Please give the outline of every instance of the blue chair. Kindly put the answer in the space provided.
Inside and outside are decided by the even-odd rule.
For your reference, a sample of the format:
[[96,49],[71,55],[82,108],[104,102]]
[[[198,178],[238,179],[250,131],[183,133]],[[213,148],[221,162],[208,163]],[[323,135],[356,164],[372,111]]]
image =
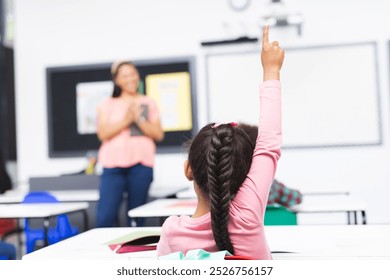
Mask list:
[[0,260],[15,260],[16,258],[16,249],[14,245],[10,243],[4,242],[0,240]]
[[[71,225],[67,216],[63,214],[64,215],[59,215],[56,219],[56,227],[49,227],[48,234],[48,241],[49,245],[80,233],[77,227]],[[25,219],[24,224],[24,230],[26,238],[26,253],[29,253],[33,251],[38,240],[42,240],[43,241],[45,237],[43,228],[33,228],[31,227],[28,219]],[[23,203],[59,203],[59,201],[53,196],[47,192],[41,191],[35,191],[27,194],[22,202]]]

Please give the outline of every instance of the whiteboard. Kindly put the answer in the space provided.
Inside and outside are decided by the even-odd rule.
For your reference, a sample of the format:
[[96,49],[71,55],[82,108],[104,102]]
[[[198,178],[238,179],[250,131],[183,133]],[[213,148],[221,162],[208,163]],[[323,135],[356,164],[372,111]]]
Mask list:
[[[282,95],[283,148],[293,148],[369,145],[378,145],[382,144],[380,101],[377,67],[377,43],[358,43],[358,44],[311,47],[285,50],[285,59],[281,73]],[[237,121],[256,125],[258,121],[259,107],[258,89],[263,76],[259,52],[208,54],[206,62],[209,122]]]

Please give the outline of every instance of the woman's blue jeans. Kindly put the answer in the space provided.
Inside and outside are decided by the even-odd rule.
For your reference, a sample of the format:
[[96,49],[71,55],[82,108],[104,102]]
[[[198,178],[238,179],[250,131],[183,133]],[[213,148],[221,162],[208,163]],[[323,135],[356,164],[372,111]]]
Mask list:
[[[100,185],[100,198],[97,207],[97,227],[109,227],[118,226],[118,214],[123,195],[127,191],[127,211],[146,203],[150,186],[153,180],[153,168],[145,166],[141,164],[137,164],[128,168],[104,168],[101,176]],[[143,219],[137,219],[137,226],[142,226],[143,222]],[[131,221],[126,212],[128,226],[131,226]]]

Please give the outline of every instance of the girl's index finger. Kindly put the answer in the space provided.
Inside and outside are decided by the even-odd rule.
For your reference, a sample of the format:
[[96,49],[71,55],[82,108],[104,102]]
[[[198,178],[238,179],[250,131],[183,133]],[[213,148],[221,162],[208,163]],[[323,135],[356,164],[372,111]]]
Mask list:
[[265,24],[263,30],[263,34],[262,41],[263,45],[266,44],[270,43],[269,42],[268,35],[269,29],[269,25],[267,24]]

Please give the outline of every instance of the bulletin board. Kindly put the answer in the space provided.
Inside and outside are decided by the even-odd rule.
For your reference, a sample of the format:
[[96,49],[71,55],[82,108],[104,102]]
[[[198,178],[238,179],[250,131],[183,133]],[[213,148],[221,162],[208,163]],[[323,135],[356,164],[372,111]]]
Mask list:
[[[361,43],[285,49],[285,59],[281,73],[282,93],[283,148],[309,148],[372,145],[382,145],[382,137],[379,84],[378,80],[377,47],[376,43],[370,42]],[[259,86],[263,76],[260,59],[260,52],[242,52],[240,53],[215,53],[206,57],[206,61],[209,122],[235,121],[258,125],[259,107],[258,94]]]
[[[97,151],[101,144],[96,135],[96,124],[97,120],[96,107],[101,102],[112,95],[113,85],[110,71],[111,63],[52,67],[46,69],[47,85],[48,128],[49,145],[49,157],[62,157],[83,156],[88,152]],[[132,61],[136,66],[140,75],[140,92],[154,99],[160,111],[162,126],[166,136],[163,141],[157,144],[157,153],[168,153],[181,151],[183,143],[190,138],[197,129],[195,73],[195,57],[182,57],[178,58],[160,59]]]

